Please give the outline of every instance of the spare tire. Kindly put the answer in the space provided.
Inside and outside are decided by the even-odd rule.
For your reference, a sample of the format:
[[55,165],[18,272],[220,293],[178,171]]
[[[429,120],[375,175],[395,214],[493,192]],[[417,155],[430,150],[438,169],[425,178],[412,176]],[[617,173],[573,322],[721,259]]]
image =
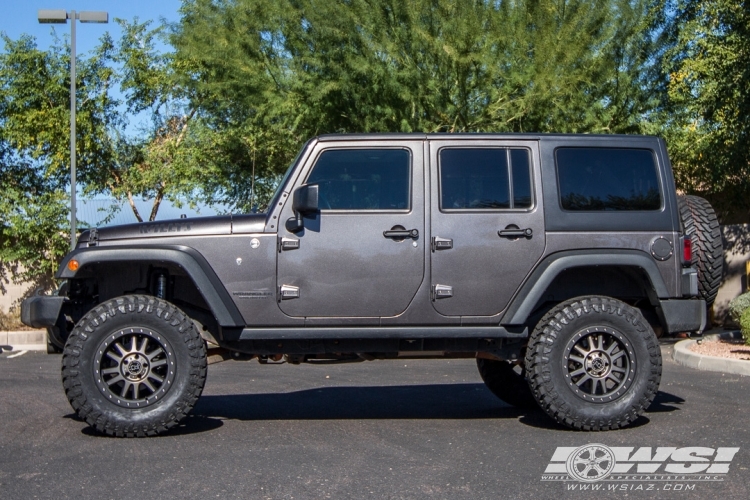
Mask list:
[[678,204],[685,236],[691,238],[692,248],[692,266],[697,270],[699,295],[706,301],[707,306],[711,306],[715,299],[723,276],[723,243],[719,223],[715,212],[708,201],[698,196],[689,195],[687,196],[678,196]]

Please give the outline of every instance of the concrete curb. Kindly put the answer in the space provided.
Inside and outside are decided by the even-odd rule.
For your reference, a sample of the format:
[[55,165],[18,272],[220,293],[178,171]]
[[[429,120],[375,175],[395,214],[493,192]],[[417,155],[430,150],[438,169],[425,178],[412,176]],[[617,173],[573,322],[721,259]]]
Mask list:
[[12,351],[47,351],[46,330],[29,330],[27,331],[4,331],[0,332],[0,342],[3,352]]
[[[739,375],[750,376],[750,361],[724,358],[720,357],[701,355],[690,350],[691,346],[698,342],[692,338],[678,342],[674,347],[673,356],[673,360],[681,365],[700,370],[720,372]],[[741,339],[742,337],[739,331],[733,331],[716,334],[703,336],[703,341],[717,341],[720,339],[728,340],[733,339]]]

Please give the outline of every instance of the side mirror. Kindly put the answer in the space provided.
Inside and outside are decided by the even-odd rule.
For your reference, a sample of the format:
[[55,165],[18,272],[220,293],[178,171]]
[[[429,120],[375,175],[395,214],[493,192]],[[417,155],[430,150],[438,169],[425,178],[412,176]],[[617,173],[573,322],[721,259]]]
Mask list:
[[316,183],[309,185],[302,185],[294,192],[293,199],[293,210],[297,213],[307,214],[311,213],[315,213],[319,211],[319,187]]
[[309,185],[303,185],[296,189],[293,195],[293,201],[292,208],[296,216],[287,220],[285,225],[287,230],[294,233],[301,231],[304,227],[304,222],[303,217],[306,215],[319,212],[319,187],[316,183]]

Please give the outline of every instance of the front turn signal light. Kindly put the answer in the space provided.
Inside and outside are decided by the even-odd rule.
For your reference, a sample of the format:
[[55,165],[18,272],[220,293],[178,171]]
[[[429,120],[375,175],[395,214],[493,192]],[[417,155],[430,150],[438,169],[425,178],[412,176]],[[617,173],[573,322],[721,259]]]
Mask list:
[[78,270],[79,268],[79,262],[76,260],[72,259],[68,262],[67,267],[69,270],[74,272]]

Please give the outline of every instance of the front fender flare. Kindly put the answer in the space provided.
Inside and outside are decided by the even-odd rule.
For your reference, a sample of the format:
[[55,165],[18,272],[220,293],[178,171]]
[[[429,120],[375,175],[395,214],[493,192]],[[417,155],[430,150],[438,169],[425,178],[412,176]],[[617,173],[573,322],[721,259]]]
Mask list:
[[[180,245],[130,245],[122,246],[79,248],[69,253],[63,260],[56,274],[56,279],[74,279],[88,265],[109,262],[148,262],[171,263],[180,267],[191,277],[204,299],[211,309],[221,327],[244,327],[245,323],[243,318],[223,284],[202,254],[193,248]],[[75,272],[68,267],[68,262],[74,259],[80,264]]]

